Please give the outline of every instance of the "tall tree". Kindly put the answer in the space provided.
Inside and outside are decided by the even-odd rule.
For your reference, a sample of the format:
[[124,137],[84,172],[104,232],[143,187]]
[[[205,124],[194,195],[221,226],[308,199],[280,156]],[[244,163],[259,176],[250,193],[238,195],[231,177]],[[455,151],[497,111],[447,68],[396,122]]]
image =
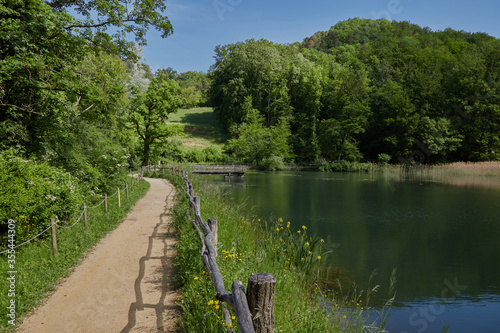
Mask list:
[[147,90],[142,93],[138,92],[132,100],[132,109],[129,119],[132,124],[135,131],[142,141],[142,155],[143,165],[148,165],[152,146],[157,142],[182,132],[183,127],[178,125],[168,124],[167,120],[170,113],[176,112],[183,103],[179,97],[180,91],[180,87],[174,80],[166,78],[165,74],[160,72],[151,82]]

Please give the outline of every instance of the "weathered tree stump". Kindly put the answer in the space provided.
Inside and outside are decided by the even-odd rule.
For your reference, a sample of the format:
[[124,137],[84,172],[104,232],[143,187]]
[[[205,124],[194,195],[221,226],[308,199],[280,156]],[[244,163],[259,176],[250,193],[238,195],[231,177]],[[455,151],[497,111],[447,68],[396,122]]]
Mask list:
[[250,275],[247,288],[247,296],[249,308],[252,315],[253,324],[256,332],[259,333],[272,333],[274,330],[274,300],[276,279],[271,273],[259,273]]

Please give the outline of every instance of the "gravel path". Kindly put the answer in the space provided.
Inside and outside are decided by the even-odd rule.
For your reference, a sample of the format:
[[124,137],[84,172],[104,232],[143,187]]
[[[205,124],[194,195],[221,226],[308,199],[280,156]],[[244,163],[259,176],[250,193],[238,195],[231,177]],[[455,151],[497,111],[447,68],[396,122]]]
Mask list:
[[175,188],[169,181],[158,179],[146,179],[151,185],[150,189],[144,197],[137,202],[120,226],[104,238],[67,279],[62,282],[51,296],[24,321],[17,332],[57,333],[74,332],[84,333],[113,332],[174,332],[176,319],[180,310],[174,303],[177,295],[174,284],[175,273],[173,264],[175,239],[175,232],[170,212],[175,200]]

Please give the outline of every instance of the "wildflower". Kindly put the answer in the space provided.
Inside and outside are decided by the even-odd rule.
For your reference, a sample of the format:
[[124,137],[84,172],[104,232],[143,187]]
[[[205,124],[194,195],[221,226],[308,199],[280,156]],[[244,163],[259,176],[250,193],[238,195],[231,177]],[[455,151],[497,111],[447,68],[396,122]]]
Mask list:
[[287,228],[290,228],[290,222],[287,222]]
[[321,239],[320,242],[323,243],[324,243],[324,239]]
[[309,242],[306,242],[305,245],[306,247],[310,245]]
[[308,255],[311,255],[313,253],[310,251],[308,251]]
[[283,222],[283,219],[281,217],[277,220],[280,222]]
[[305,258],[303,257],[302,256],[301,261],[305,261]]
[[194,278],[195,281],[199,280],[199,278],[200,277],[196,276]]
[[303,225],[302,228],[302,229],[306,230],[307,228],[307,227]]
[[207,303],[208,306],[211,306],[215,303],[213,302],[215,301],[211,300],[208,302]]
[[237,318],[235,316],[231,316],[231,319],[234,320]]
[[280,230],[280,228],[276,228],[276,231],[279,232]]
[[321,256],[317,256],[317,259],[320,260],[321,260]]
[[297,233],[300,234],[301,232],[301,230],[298,230]]

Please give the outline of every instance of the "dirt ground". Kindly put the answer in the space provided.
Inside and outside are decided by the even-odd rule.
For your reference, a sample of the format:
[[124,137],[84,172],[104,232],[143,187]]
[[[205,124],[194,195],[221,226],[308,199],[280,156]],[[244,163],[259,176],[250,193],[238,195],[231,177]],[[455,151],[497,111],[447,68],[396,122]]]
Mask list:
[[23,322],[17,332],[57,333],[74,332],[86,333],[111,332],[175,332],[175,323],[180,311],[174,302],[178,295],[175,289],[173,259],[176,253],[174,247],[176,240],[170,212],[175,200],[175,188],[169,181],[158,179],[146,179],[152,185],[147,193],[132,209],[118,228],[105,237],[87,256],[68,278],[63,281],[52,295]]

